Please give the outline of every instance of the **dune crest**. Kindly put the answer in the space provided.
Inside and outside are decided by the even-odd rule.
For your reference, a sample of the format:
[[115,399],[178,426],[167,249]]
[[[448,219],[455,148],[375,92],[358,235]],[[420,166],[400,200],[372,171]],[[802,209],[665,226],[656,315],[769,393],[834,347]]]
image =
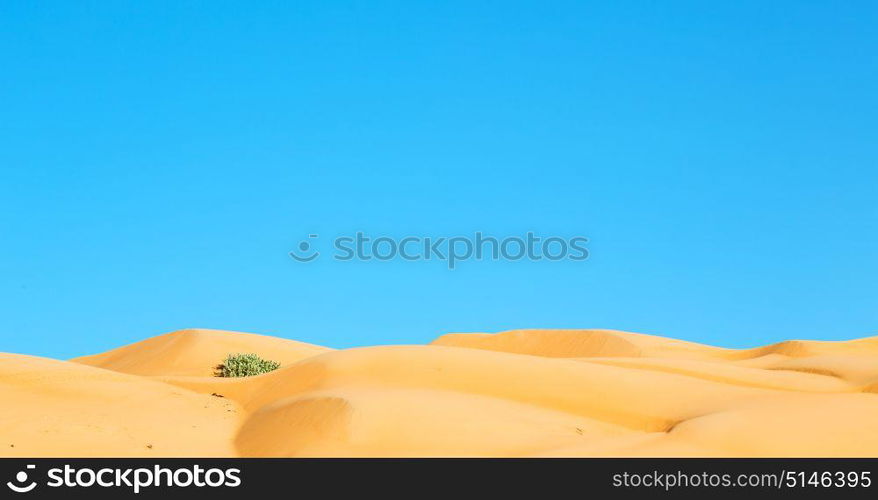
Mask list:
[[137,375],[212,376],[216,365],[231,353],[253,353],[286,365],[331,349],[301,342],[256,334],[204,329],[185,329],[157,336],[99,354],[76,358],[70,361]]
[[[0,417],[0,456],[654,456],[878,456],[878,337],[842,342],[790,341],[752,349],[726,349],[655,336],[610,330],[516,330],[494,334],[447,334],[426,345],[371,347],[337,350],[269,336],[211,330],[184,330],[152,338],[100,354],[62,361],[12,354],[0,354],[0,398],[9,405]],[[233,352],[250,352],[281,362],[281,368],[259,376],[231,379],[212,377],[214,365]]]
[[565,358],[610,356],[622,357],[659,356],[665,357],[698,359],[723,356],[730,350],[656,336],[612,330],[596,329],[577,330],[573,329],[529,329],[525,330],[514,330],[493,334],[480,333],[446,334],[435,340],[430,344],[481,349],[549,357]]

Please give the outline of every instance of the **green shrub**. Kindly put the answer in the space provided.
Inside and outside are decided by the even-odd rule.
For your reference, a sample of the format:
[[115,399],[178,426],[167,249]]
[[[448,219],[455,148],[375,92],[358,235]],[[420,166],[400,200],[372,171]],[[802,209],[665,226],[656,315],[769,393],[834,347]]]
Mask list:
[[257,375],[269,372],[275,370],[280,367],[279,363],[274,361],[262,359],[258,355],[250,353],[242,354],[229,354],[224,361],[216,367],[216,376],[223,377],[243,377]]

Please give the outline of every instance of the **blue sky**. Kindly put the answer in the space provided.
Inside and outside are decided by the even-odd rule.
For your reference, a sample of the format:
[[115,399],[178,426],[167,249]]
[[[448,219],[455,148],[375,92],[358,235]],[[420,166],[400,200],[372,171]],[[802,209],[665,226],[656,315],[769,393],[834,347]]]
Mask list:
[[[844,339],[878,334],[878,92],[878,10],[872,2],[174,2],[14,2],[0,6],[0,299],[0,351],[67,357],[97,352],[175,329],[201,327],[266,333],[335,347],[428,341],[441,333],[536,327],[624,329],[740,348],[792,338]],[[452,272],[442,262],[294,262],[286,254],[310,233],[333,236],[359,231],[374,235],[539,234],[589,237],[590,258],[584,262],[465,262]]]

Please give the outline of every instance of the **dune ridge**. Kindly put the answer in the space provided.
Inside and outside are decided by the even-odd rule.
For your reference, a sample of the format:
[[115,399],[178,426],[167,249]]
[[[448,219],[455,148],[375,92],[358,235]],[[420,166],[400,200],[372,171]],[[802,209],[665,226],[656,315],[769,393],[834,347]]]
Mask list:
[[137,375],[212,376],[216,365],[229,353],[249,352],[273,359],[285,365],[330,350],[330,348],[284,339],[257,334],[204,329],[185,329],[164,334],[102,353],[74,359],[70,361]]
[[[502,333],[444,334],[428,345],[382,346],[337,350],[275,337],[223,331],[192,329],[162,335],[99,354],[61,361],[16,354],[0,354],[0,397],[9,407],[0,417],[0,456],[234,456],[257,457],[306,456],[808,456],[878,456],[878,336],[843,342],[789,341],[751,349],[727,349],[651,335],[608,330],[514,330]],[[212,376],[214,366],[231,352],[252,352],[281,363],[280,369],[254,377],[227,379]]]

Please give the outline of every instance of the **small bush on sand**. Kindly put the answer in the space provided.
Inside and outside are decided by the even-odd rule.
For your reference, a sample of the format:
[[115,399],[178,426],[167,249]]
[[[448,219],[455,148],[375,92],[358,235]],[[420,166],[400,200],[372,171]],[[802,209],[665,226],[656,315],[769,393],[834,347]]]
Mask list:
[[216,376],[223,377],[243,377],[257,375],[269,372],[275,370],[280,367],[279,363],[274,361],[262,359],[258,355],[250,353],[244,354],[229,354],[224,361],[216,367]]

